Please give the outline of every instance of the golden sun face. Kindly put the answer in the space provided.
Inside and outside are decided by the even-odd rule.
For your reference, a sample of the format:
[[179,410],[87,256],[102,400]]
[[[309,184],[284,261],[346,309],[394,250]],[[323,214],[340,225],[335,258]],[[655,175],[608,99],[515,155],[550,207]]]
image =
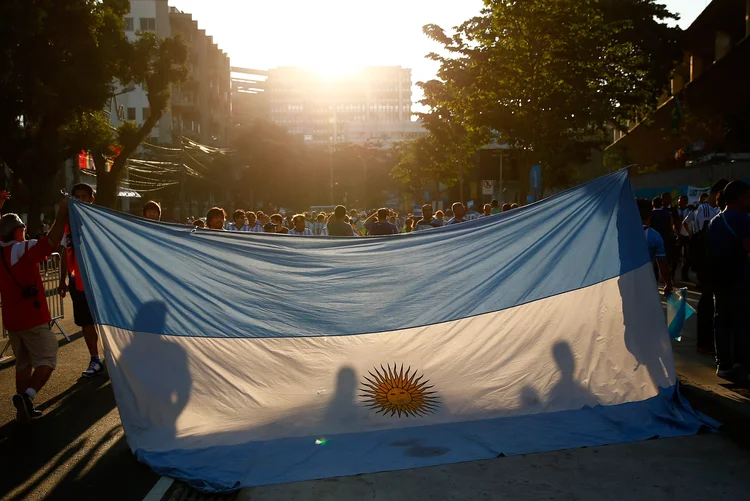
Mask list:
[[368,407],[380,414],[393,416],[397,414],[399,418],[403,415],[407,417],[420,417],[428,415],[437,410],[439,402],[434,391],[428,391],[434,386],[428,386],[429,380],[422,381],[423,375],[417,376],[417,371],[411,372],[410,366],[404,373],[403,364],[399,369],[395,363],[392,368],[389,364],[385,369],[381,364],[380,371],[376,366],[374,375],[370,370],[369,374],[372,378],[365,376],[366,382],[361,383],[362,387],[360,396],[364,399]]

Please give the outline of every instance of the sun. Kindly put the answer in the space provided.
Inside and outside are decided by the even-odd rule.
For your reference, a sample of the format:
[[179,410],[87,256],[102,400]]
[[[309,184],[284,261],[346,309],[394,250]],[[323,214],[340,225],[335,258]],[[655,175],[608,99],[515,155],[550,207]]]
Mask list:
[[437,410],[439,402],[438,398],[434,396],[435,391],[428,391],[434,386],[428,386],[429,380],[422,381],[423,375],[417,376],[417,370],[412,373],[410,367],[404,372],[403,363],[399,369],[394,362],[392,369],[390,365],[385,367],[374,368],[375,374],[369,371],[371,378],[364,376],[366,382],[361,383],[362,387],[360,396],[364,399],[368,407],[380,414],[393,416],[397,414],[399,418],[403,415],[407,417],[420,417],[428,415]]

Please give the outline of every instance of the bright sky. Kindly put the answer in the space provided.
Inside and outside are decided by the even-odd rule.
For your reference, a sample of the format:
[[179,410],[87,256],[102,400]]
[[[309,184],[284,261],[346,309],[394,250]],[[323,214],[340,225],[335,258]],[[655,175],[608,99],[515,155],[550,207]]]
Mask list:
[[[436,63],[424,59],[425,54],[439,49],[439,45],[430,41],[420,30],[424,24],[435,23],[447,29],[459,24],[478,13],[483,4],[482,0],[380,0],[376,3],[357,0],[279,0],[271,1],[249,0],[169,0],[169,4],[191,14],[229,56],[232,65],[262,69],[284,66],[308,66],[336,72],[355,67],[373,65],[399,65],[412,69],[414,82],[434,77],[437,67]],[[686,28],[708,4],[708,0],[662,0],[673,11],[681,15],[680,25]]]

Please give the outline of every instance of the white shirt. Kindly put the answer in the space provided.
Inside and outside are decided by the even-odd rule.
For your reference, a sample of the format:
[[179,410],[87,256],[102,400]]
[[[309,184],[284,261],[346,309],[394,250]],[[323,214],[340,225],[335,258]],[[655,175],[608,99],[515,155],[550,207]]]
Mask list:
[[246,231],[253,232],[263,232],[263,227],[259,221],[256,221],[255,225],[253,226],[246,225],[249,229]]
[[305,236],[315,236],[309,228],[305,228],[302,232],[299,232],[295,229],[293,229],[289,230],[288,234],[290,235]]

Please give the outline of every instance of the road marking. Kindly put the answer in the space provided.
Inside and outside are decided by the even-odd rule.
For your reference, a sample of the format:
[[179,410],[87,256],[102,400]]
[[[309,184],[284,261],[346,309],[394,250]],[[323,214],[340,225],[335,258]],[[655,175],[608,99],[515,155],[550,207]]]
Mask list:
[[174,479],[170,477],[162,476],[147,495],[145,497],[142,501],[160,501],[164,496],[173,483]]

